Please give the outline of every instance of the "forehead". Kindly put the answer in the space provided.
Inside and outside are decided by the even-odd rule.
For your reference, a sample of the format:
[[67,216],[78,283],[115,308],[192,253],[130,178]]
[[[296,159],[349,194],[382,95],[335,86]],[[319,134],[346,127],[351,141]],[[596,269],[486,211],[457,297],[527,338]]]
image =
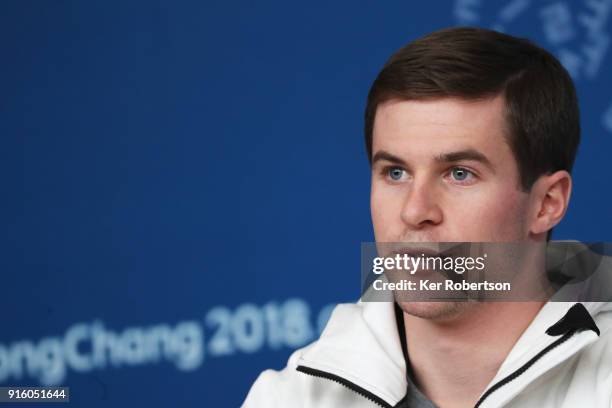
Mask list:
[[487,151],[494,155],[510,152],[505,135],[504,101],[502,95],[477,101],[468,101],[456,98],[446,98],[421,101],[389,100],[378,106],[373,131],[373,150],[394,150],[398,154],[402,152],[413,153],[420,150],[465,148],[469,147]]

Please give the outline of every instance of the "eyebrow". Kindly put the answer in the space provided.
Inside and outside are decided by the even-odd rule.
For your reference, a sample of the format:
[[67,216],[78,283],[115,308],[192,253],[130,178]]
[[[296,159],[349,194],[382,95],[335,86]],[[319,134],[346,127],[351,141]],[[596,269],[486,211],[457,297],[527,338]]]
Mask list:
[[372,158],[371,163],[372,167],[376,162],[381,161],[388,161],[392,163],[401,165],[405,166],[406,164],[404,160],[386,151],[382,150],[378,151]]
[[[461,161],[473,161],[481,163],[486,166],[492,171],[494,172],[495,168],[489,159],[482,153],[472,148],[440,154],[434,158],[437,163],[453,163]],[[373,157],[371,163],[372,167],[376,162],[385,160],[398,165],[407,166],[406,162],[402,159],[386,151],[382,150],[376,153]]]

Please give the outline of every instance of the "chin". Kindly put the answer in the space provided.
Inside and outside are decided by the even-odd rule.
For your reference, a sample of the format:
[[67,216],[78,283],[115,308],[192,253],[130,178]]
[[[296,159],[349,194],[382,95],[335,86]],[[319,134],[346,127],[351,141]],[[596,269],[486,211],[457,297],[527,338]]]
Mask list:
[[400,301],[398,303],[403,312],[419,318],[431,320],[440,320],[440,321],[452,319],[462,314],[465,309],[469,307],[467,302],[404,302]]

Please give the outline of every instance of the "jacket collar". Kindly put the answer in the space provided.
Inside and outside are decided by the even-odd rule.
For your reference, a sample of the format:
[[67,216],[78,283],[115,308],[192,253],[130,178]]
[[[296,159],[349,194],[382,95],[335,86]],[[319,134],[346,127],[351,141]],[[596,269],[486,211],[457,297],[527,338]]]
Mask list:
[[[393,302],[361,302],[357,304],[343,304],[336,307],[320,339],[305,350],[297,364],[323,371],[345,379],[374,394],[393,406],[405,397],[408,385],[406,374],[406,364],[398,331]],[[564,318],[576,303],[570,302],[547,302],[517,342],[501,366],[488,388],[516,370],[549,345],[556,338],[545,332]],[[586,303],[582,309],[586,315],[584,331],[563,345],[563,353],[555,353],[557,357],[544,366],[547,370],[569,358],[584,347],[597,339],[597,334],[586,327],[593,321],[588,314],[594,314],[606,304],[596,303]],[[545,371],[540,370],[532,370],[503,394],[505,399],[511,398]]]
[[369,302],[354,304],[342,304],[336,307],[320,339],[306,350],[299,360],[297,365],[302,365],[333,374],[341,377],[380,397],[393,407],[405,396],[407,387],[406,367],[397,327],[393,302]]

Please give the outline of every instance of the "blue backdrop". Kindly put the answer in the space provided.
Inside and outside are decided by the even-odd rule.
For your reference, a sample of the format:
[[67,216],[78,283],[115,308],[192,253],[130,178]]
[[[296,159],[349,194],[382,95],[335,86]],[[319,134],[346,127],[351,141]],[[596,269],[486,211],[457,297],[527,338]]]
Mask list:
[[404,43],[441,27],[468,24],[494,28],[535,40],[559,56],[577,82],[582,111],[583,139],[575,169],[575,188],[569,213],[555,232],[555,238],[605,241],[611,226],[609,153],[612,149],[612,81],[609,46],[611,1],[505,1],[451,0],[423,2],[239,2],[165,1],[3,1],[0,6],[2,185],[2,272],[0,304],[0,385],[69,385],[72,407],[239,406],[260,370],[282,367],[292,350],[315,339],[335,303],[355,300],[359,294],[359,242],[373,240],[369,215],[369,171],[363,145],[362,118],[368,88],[386,59]]

